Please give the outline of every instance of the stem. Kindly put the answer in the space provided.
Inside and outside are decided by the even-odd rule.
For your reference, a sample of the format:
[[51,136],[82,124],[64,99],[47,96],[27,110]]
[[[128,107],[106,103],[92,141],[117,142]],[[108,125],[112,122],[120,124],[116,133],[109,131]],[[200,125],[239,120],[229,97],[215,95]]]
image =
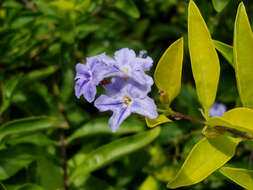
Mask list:
[[[176,119],[185,119],[197,122],[205,125],[206,123],[206,121],[201,119],[190,116],[179,112],[172,111],[170,115]],[[237,136],[241,136],[240,137],[248,140],[252,140],[253,138],[253,137],[247,135],[247,134],[240,132],[236,130],[226,128],[222,126],[215,126],[216,129],[221,130],[225,132],[228,132]]]
[[174,119],[179,119],[177,118],[181,119],[185,119],[197,122],[203,124],[207,123],[206,122],[205,120],[201,120],[201,119],[190,116],[179,112],[172,111],[172,115],[171,113],[172,117],[176,118]]
[[65,144],[66,146],[64,131],[65,130],[61,130],[60,140],[60,144],[62,157],[62,166],[64,174],[64,190],[68,190],[69,188],[68,180],[67,169],[67,161],[66,154],[67,156],[66,152],[66,148]]

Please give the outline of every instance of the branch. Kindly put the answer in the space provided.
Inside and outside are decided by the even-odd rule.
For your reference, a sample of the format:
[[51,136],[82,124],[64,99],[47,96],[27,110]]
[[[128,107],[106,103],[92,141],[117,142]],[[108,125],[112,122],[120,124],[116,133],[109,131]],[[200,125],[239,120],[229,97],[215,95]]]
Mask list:
[[67,171],[67,165],[66,150],[66,144],[64,134],[64,130],[61,130],[60,140],[60,144],[62,157],[62,166],[64,174],[64,190],[68,190],[69,188],[68,178]]
[[[179,112],[172,111],[170,115],[176,119],[185,119],[200,123],[205,125],[206,123],[206,121],[201,119],[190,116]],[[236,130],[231,129],[221,126],[215,126],[216,129],[224,131],[224,132],[228,132],[237,136],[241,136],[240,137],[248,140],[252,140],[253,138],[253,137],[250,136],[244,133],[240,132]]]

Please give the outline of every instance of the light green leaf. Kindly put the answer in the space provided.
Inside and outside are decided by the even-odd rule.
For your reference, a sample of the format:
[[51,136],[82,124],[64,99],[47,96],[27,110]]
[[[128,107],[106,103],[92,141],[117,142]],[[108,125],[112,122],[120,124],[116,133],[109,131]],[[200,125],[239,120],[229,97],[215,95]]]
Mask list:
[[152,119],[145,117],[145,120],[148,127],[152,128],[157,126],[168,122],[172,122],[173,121],[169,119],[164,115],[159,115],[156,119]]
[[204,138],[199,141],[193,148],[186,159],[183,165],[179,171],[176,176],[172,181],[168,183],[167,188],[176,188],[190,185],[198,183],[203,180],[215,171],[222,166],[234,156],[236,147],[240,141],[240,139],[230,137],[221,135],[221,136],[214,138],[210,139]]
[[234,67],[233,60],[233,47],[224,43],[219,41],[213,40],[215,45],[215,47],[224,57],[231,65],[233,67]]
[[174,98],[179,94],[181,87],[181,76],[182,72],[183,54],[183,38],[180,38],[171,45],[168,48],[160,59],[156,68],[154,75],[154,79],[157,86],[159,90],[164,90],[166,91],[168,95],[169,100],[170,104]]
[[50,128],[62,128],[66,127],[66,125],[63,120],[55,118],[47,117],[29,117],[31,118],[26,118],[14,120],[6,123],[1,126],[0,127],[0,143],[4,138],[5,137],[11,135],[20,135],[26,133],[42,130]]
[[251,190],[253,189],[253,170],[249,170],[240,168],[222,167],[219,171],[225,176],[227,177],[239,185],[246,189]]
[[84,175],[88,173],[96,170],[106,165],[107,165],[123,156],[142,148],[152,142],[160,133],[160,128],[157,127],[157,128],[149,130],[133,136],[122,138],[111,143],[100,147],[88,154],[86,158],[80,165],[76,167],[72,174],[70,178],[72,180],[80,175]]
[[188,33],[189,47],[191,62],[192,69],[195,82],[197,90],[198,97],[200,102],[204,109],[205,115],[209,115],[209,110],[214,102],[216,95],[220,72],[220,68],[218,56],[213,42],[205,22],[201,15],[199,10],[195,3],[191,0],[189,4],[188,13]]
[[133,0],[121,0],[119,1],[115,1],[113,4],[114,6],[123,12],[132,17],[136,19],[138,19],[140,17],[140,13]]
[[251,108],[253,108],[253,74],[252,76],[253,70],[253,36],[250,23],[249,22],[245,8],[243,3],[241,2],[238,8],[235,22],[234,33],[234,62],[238,89],[241,100],[244,106]]
[[221,12],[228,4],[230,0],[212,0],[213,5],[215,9],[217,12]]
[[159,185],[155,178],[151,176],[148,176],[145,180],[141,185],[139,189],[140,190],[159,190]]
[[[72,135],[67,138],[67,143],[69,143],[78,138],[88,137],[89,136],[103,134],[112,134],[112,133],[108,124],[108,118],[100,118],[91,121],[83,125],[75,131]],[[137,120],[132,121],[132,123],[130,120],[123,122],[119,129],[117,131],[114,135],[120,135],[124,134],[135,133],[143,130],[144,128],[144,123]]]
[[240,130],[238,131],[248,132],[253,134],[253,110],[248,108],[240,107],[242,108],[235,108],[228,111],[222,116],[220,117],[216,117],[208,118],[207,120],[207,124],[211,126],[222,126],[230,128]]
[[7,81],[2,90],[2,104],[0,110],[0,115],[8,108],[11,103],[13,94],[15,90],[22,78],[22,75],[17,75],[13,77]]
[[26,184],[22,186],[17,188],[16,190],[45,190],[45,189],[35,184]]

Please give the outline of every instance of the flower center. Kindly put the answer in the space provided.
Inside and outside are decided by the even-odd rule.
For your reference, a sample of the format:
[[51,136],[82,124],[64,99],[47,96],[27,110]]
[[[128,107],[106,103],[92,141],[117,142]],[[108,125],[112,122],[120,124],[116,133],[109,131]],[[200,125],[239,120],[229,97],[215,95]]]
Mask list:
[[124,73],[128,73],[129,72],[129,68],[123,68],[122,71]]
[[129,96],[125,96],[123,99],[124,104],[127,106],[131,104],[132,102],[131,98]]

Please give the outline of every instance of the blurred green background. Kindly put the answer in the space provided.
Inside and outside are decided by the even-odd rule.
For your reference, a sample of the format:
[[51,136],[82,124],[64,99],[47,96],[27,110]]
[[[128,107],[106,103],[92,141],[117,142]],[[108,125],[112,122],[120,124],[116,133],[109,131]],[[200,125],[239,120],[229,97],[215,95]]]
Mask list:
[[[197,99],[191,72],[187,42],[187,14],[188,0],[70,0],[66,1],[36,0],[2,0],[0,4],[0,89],[1,93],[0,122],[0,189],[36,189],[55,190],[64,188],[63,176],[65,163],[67,164],[68,178],[76,168],[82,169],[85,160],[88,154],[97,148],[125,137],[148,130],[142,117],[134,115],[125,122],[118,133],[112,134],[107,123],[109,113],[100,113],[82,98],[78,100],[74,95],[74,87],[75,65],[79,62],[84,62],[86,57],[105,52],[109,55],[121,48],[126,47],[134,49],[137,53],[141,50],[147,50],[154,61],[154,66],[149,75],[153,73],[155,66],[160,57],[169,45],[182,36],[185,40],[185,47],[183,73],[183,84],[181,92],[172,105],[175,110],[197,117],[202,117],[198,110],[200,106]],[[75,181],[65,180],[70,189],[79,189],[98,190],[103,189],[130,190],[134,189],[147,190],[166,189],[166,184],[174,175],[176,171],[181,165],[192,147],[201,137],[201,126],[187,121],[180,121],[163,125],[159,136],[150,145],[127,152],[123,156],[111,159],[101,167],[93,169],[92,172],[85,172],[85,167]],[[195,0],[207,24],[213,38],[226,43],[232,45],[234,21],[239,0],[220,0],[228,4],[221,12],[216,11],[211,0]],[[217,101],[225,103],[230,108],[240,104],[238,97],[233,69],[224,58],[220,55],[221,69],[221,77],[218,90]],[[218,173],[214,173],[202,183],[181,189],[241,189],[234,184]],[[251,143],[240,145],[235,156],[229,164],[248,169]],[[253,0],[244,0],[248,15],[251,23],[253,23]],[[154,85],[152,95],[159,106],[159,93]],[[51,123],[41,116],[53,117],[59,124]],[[4,130],[10,125],[14,125],[14,130]],[[36,184],[39,186],[31,185],[22,186],[26,184]],[[28,120],[16,120],[28,117]],[[62,142],[67,145],[62,146]]]

